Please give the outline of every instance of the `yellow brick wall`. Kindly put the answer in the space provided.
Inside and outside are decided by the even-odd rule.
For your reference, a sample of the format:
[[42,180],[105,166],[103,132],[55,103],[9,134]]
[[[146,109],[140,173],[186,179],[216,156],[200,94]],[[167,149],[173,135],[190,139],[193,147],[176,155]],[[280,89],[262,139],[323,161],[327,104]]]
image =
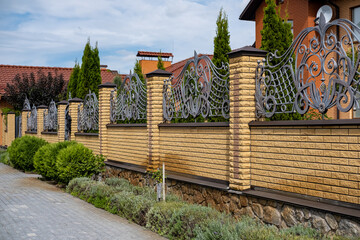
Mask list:
[[[107,159],[115,161],[119,161],[143,166],[148,166],[147,152],[148,154],[148,136],[146,127],[108,127],[107,130],[108,135],[105,143],[107,147]],[[102,140],[105,141],[105,139]]]
[[58,138],[57,134],[41,134],[41,138],[45,140],[50,143],[56,143],[58,142]]
[[353,203],[360,204],[360,158],[360,127],[352,126],[290,127],[283,126],[279,127],[251,127],[251,185],[256,186],[319,197]]
[[11,113],[8,113],[7,117],[8,125],[6,135],[6,145],[9,146],[11,145],[12,141],[16,140],[15,139],[15,114]]
[[97,136],[93,136],[75,135],[75,139],[73,139],[79,143],[81,143],[86,147],[94,151],[92,152],[97,155],[100,154],[100,148],[99,137]]
[[165,162],[167,170],[194,175],[228,181],[229,179],[229,127],[218,127],[214,128],[206,127],[160,127],[160,162]]
[[245,51],[236,51],[229,55],[230,69],[230,74],[229,78],[230,82],[230,150],[230,166],[229,170],[230,180],[230,188],[237,190],[244,190],[250,188],[250,131],[248,123],[251,121],[256,119],[255,116],[255,73],[257,65],[257,61],[262,59],[264,56],[249,56],[249,53]]

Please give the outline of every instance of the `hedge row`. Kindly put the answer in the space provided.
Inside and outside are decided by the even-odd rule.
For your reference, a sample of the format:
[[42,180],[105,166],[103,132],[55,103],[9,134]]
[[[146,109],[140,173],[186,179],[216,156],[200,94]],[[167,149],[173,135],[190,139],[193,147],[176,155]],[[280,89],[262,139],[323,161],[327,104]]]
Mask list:
[[18,169],[26,171],[34,171],[38,173],[48,180],[55,180],[55,181],[67,184],[72,179],[78,177],[90,177],[95,174],[98,174],[104,168],[104,158],[101,156],[95,156],[92,151],[81,144],[72,141],[68,141],[50,144],[44,140],[33,136],[23,136],[23,137],[15,139],[7,151],[8,155],[8,159],[11,165]]
[[159,234],[167,237],[171,239],[199,239],[204,240],[251,239],[327,239],[314,229],[306,228],[301,225],[283,230],[279,230],[275,227],[266,225],[249,217],[244,216],[240,221],[237,221],[229,215],[219,212],[212,208],[199,205],[191,204],[181,201],[175,196],[169,195],[166,202],[156,202],[156,194],[154,190],[148,187],[143,188],[131,185],[127,180],[123,179],[113,178],[107,179],[103,182],[94,181],[87,178],[77,178],[70,181],[67,187],[67,192],[84,200],[110,212],[126,218]]

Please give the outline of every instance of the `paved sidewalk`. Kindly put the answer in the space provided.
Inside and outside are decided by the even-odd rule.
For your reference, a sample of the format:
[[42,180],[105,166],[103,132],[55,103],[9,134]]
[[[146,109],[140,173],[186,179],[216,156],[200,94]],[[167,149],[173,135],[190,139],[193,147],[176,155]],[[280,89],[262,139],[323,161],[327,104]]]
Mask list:
[[60,190],[56,187],[45,182],[38,180],[39,175],[27,174],[18,171],[10,167],[0,163],[0,240],[17,239],[41,239],[48,240],[52,239],[56,240],[69,239],[84,239],[88,240],[97,239],[138,239],[147,239],[152,240],[165,239],[150,231],[135,224],[129,223],[127,220],[97,208]]

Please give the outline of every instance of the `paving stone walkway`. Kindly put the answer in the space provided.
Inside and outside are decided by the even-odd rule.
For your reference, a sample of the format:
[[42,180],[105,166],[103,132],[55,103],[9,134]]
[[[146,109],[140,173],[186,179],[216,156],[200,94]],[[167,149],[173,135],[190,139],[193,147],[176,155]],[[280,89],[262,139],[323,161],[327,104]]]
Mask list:
[[107,212],[68,194],[54,186],[45,182],[38,180],[39,175],[22,173],[6,165],[0,163],[0,240],[38,239],[42,240],[83,239],[89,240],[96,239],[110,239],[114,240],[119,239],[135,239],[139,240],[144,239],[155,240],[164,238],[144,228],[129,222],[125,219]]

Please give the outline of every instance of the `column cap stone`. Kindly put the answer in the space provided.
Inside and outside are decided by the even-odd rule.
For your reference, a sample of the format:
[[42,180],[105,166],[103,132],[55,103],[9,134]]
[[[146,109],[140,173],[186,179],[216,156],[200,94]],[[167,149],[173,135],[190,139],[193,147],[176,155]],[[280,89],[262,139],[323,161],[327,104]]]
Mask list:
[[108,83],[104,83],[100,85],[98,85],[98,87],[99,89],[104,88],[115,88],[117,85],[113,83],[107,82]]
[[157,76],[169,77],[173,74],[164,70],[158,69],[154,71],[146,74],[146,76],[147,78]]
[[17,114],[15,112],[11,111],[10,111],[6,114]]
[[56,104],[59,105],[67,105],[68,103],[68,101],[64,100],[61,101]]
[[75,102],[73,103],[83,102],[83,100],[79,98],[72,98],[71,100],[70,98],[68,102],[70,103]]
[[267,55],[267,51],[262,50],[251,46],[246,46],[244,47],[232,50],[231,52],[227,53],[229,56],[229,58],[232,58],[240,56],[255,56],[264,57]]
[[41,105],[36,108],[38,109],[45,109],[49,108],[45,105]]

